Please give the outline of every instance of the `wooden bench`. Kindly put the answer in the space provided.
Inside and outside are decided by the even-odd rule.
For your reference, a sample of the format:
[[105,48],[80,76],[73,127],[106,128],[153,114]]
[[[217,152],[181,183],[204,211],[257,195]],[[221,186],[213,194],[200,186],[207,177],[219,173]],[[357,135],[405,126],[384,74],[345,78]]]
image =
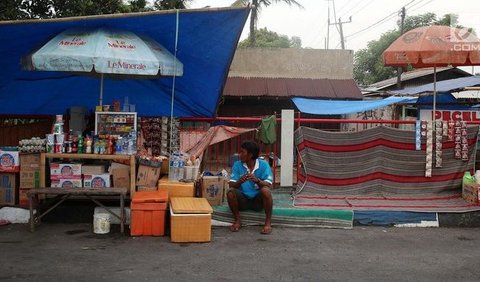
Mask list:
[[[39,188],[37,189],[32,189],[27,192],[29,198],[30,218],[30,229],[33,233],[35,229],[35,225],[39,225],[42,217],[43,217],[71,196],[79,197],[84,197],[91,200],[96,204],[102,207],[111,214],[120,220],[121,232],[124,233],[124,225],[126,220],[124,202],[128,189],[126,188]],[[119,196],[120,200],[120,215],[115,213],[97,200],[96,197],[103,197],[105,196]],[[34,202],[38,200],[38,195],[54,195],[55,197],[49,199],[37,207],[37,212],[34,214],[33,210]],[[47,209],[46,210],[42,212],[43,209]]]

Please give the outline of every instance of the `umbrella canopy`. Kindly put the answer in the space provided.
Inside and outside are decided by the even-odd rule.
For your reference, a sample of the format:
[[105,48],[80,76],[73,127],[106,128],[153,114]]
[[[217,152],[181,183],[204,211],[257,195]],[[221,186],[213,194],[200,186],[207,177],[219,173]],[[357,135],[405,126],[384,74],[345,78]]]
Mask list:
[[434,67],[434,73],[433,110],[434,114],[436,110],[436,67],[441,66],[457,66],[480,65],[480,40],[473,33],[466,29],[461,29],[448,26],[438,26],[434,25],[412,29],[401,36],[390,45],[383,53],[384,66],[398,66],[402,67],[410,65],[417,68],[428,67]]
[[117,29],[99,28],[90,29],[84,28],[74,28],[63,31],[50,40],[38,50],[26,58],[27,67],[34,70],[53,71],[93,72],[104,74],[122,74],[155,76],[159,74],[166,76],[183,76],[183,64],[178,60],[164,47],[159,43],[145,36],[141,37],[129,31]]
[[480,40],[474,34],[462,29],[446,26],[437,26],[435,25],[416,28],[405,33],[392,43],[383,53],[384,66],[406,66],[410,65],[417,68],[428,67],[451,66],[459,66],[480,65]]
[[164,47],[159,43],[145,36],[141,37],[129,31],[117,29],[103,28],[74,28],[63,31],[50,40],[38,50],[27,56],[23,61],[25,68],[31,70],[54,71],[89,72],[97,73],[101,75],[99,105],[103,104],[103,74],[146,76],[154,76],[158,75],[169,76],[183,76],[183,64],[178,60]]

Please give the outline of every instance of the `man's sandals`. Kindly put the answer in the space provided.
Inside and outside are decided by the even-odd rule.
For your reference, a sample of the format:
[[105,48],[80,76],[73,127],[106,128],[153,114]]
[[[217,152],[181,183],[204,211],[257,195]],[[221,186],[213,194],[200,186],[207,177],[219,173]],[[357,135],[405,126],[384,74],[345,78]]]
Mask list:
[[260,233],[263,235],[267,235],[271,233],[272,231],[272,227],[270,225],[266,226],[268,225],[264,226]]
[[235,223],[237,222],[233,223],[230,227],[230,231],[234,232],[238,232],[239,231],[241,227],[241,223]]
[[[272,227],[269,225],[263,227],[260,233],[263,235],[266,235],[271,234],[272,230]],[[233,223],[230,227],[230,231],[234,232],[238,232],[240,230],[241,226],[241,224],[239,223]]]

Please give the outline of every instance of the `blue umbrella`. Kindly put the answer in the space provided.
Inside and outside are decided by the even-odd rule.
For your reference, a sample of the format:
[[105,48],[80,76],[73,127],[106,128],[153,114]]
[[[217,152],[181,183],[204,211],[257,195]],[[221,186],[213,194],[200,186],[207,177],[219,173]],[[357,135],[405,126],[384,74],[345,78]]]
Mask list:
[[76,28],[63,31],[49,41],[39,49],[28,56],[24,62],[26,68],[32,70],[98,73],[101,77],[99,105],[102,105],[103,95],[103,82],[104,74],[137,76],[154,78],[156,76],[183,76],[183,64],[178,60],[164,47],[159,43],[145,36],[140,36],[128,31],[115,29],[101,28],[91,29]]

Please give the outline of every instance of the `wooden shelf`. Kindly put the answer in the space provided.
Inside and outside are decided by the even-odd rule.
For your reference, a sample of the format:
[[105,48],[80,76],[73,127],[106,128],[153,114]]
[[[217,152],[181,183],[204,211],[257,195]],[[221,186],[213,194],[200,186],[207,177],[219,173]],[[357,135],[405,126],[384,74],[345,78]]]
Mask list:
[[127,155],[118,155],[96,154],[83,154],[63,153],[44,153],[45,157],[48,158],[52,158],[59,159],[63,158],[76,159],[86,159],[105,160],[130,160],[130,158],[135,156]]
[[82,159],[105,160],[128,160],[130,167],[130,196],[132,197],[136,190],[136,170],[135,155],[113,155],[91,154],[82,154],[60,153],[42,153],[40,160],[40,187],[46,187],[46,173],[47,159]]

